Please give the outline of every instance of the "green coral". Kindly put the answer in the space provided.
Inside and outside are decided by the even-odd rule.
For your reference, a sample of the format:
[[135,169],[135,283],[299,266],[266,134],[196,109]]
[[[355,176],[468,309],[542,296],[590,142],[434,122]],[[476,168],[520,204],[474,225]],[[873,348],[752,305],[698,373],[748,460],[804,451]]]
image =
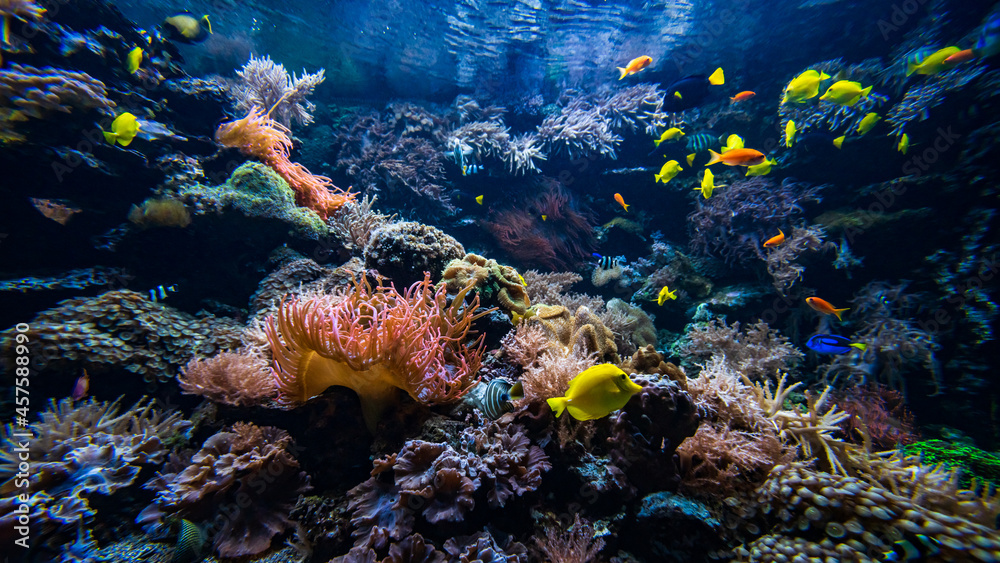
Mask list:
[[950,468],[961,468],[960,486],[964,488],[971,488],[972,479],[988,482],[993,487],[1000,485],[1000,456],[982,450],[970,445],[939,440],[929,440],[908,445],[903,448],[903,452],[907,455],[919,455],[925,464],[943,464]]

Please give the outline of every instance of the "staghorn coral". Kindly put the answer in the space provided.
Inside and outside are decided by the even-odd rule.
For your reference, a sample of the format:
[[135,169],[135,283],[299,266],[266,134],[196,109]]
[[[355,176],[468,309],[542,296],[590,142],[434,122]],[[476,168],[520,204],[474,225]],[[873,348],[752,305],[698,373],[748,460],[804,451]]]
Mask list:
[[445,285],[449,292],[455,293],[470,285],[474,287],[473,292],[479,296],[480,302],[483,306],[497,306],[506,312],[524,316],[530,304],[525,287],[521,282],[519,273],[513,268],[475,254],[469,253],[461,259],[455,259],[448,263],[441,275],[441,283]]
[[761,320],[740,332],[740,322],[734,322],[730,327],[721,319],[714,319],[706,323],[695,323],[688,325],[686,341],[682,346],[683,353],[694,358],[719,358],[730,368],[752,379],[764,379],[775,376],[777,372],[794,368],[803,359],[803,354],[790,343],[787,337],[782,336]]
[[[235,169],[225,184],[213,187],[197,183],[185,185],[174,192],[176,196],[193,206],[199,215],[210,210],[220,213],[228,209],[233,209],[248,217],[272,218],[291,224],[297,233],[305,237],[316,240],[327,234],[327,229],[319,215],[312,209],[296,206],[295,193],[283,177],[270,167],[256,162],[248,162]],[[339,207],[331,213],[337,213],[343,207]],[[344,204],[354,202],[350,200]]]
[[[127,290],[113,290],[94,297],[66,300],[54,308],[41,313],[32,320],[27,335],[36,347],[33,351],[35,366],[40,374],[70,372],[85,368],[94,377],[121,369],[140,375],[147,382],[169,380],[193,355],[210,355],[218,351],[238,348],[243,327],[226,318],[217,318],[211,315],[195,317],[147,299],[144,295]],[[9,366],[14,360],[15,328],[0,333],[0,355]]]
[[258,59],[251,55],[250,59],[237,73],[241,81],[230,86],[229,93],[237,110],[242,113],[248,113],[255,107],[273,114],[278,122],[286,128],[291,127],[293,121],[305,126],[311,124],[313,120],[311,113],[316,106],[306,99],[319,84],[324,81],[324,68],[313,74],[304,72],[301,77],[289,74],[283,65],[274,63],[268,55]]
[[153,502],[138,515],[137,522],[146,525],[160,524],[167,515],[173,514],[196,523],[209,522],[214,533],[213,546],[221,557],[236,557],[259,554],[269,548],[274,537],[293,526],[288,516],[297,497],[311,489],[308,476],[299,469],[299,464],[293,454],[292,438],[285,432],[274,427],[258,427],[252,424],[236,423],[230,431],[217,433],[206,440],[199,451],[186,460],[172,460],[173,471],[161,472],[143,487],[156,492]]
[[808,201],[821,202],[819,193],[826,186],[814,186],[785,179],[779,185],[764,177],[755,177],[738,181],[708,200],[699,201],[697,210],[687,216],[691,250],[703,256],[720,255],[729,263],[747,263],[756,256],[763,242],[775,234],[804,212],[803,205]]
[[213,401],[233,406],[247,406],[260,404],[263,400],[275,396],[277,391],[266,362],[259,358],[244,354],[224,352],[207,359],[192,359],[182,370],[178,377],[178,381],[183,392],[202,396]]
[[245,118],[221,124],[215,132],[215,141],[224,147],[237,148],[244,154],[257,158],[278,172],[296,192],[296,202],[299,206],[311,209],[325,220],[331,212],[349,200],[354,199],[354,195],[333,185],[329,178],[313,175],[302,165],[289,161],[292,142],[285,129],[274,121],[259,108],[253,107]]
[[483,336],[470,345],[465,344],[473,321],[486,313],[474,314],[479,298],[466,305],[464,298],[470,288],[464,288],[448,306],[444,287],[434,290],[428,275],[401,294],[391,287],[378,286],[374,288],[365,280],[355,280],[351,287],[329,296],[319,296],[303,301],[296,299],[283,303],[276,313],[268,317],[265,328],[275,362],[274,376],[279,390],[279,401],[290,404],[306,401],[333,385],[347,386],[359,394],[367,427],[373,431],[382,413],[403,390],[418,402],[428,405],[450,402],[459,399],[473,382],[480,365],[483,348]]
[[414,283],[426,275],[436,279],[449,263],[466,255],[465,249],[456,239],[435,227],[416,222],[398,222],[384,225],[372,232],[363,253],[366,267],[375,270],[402,286]]

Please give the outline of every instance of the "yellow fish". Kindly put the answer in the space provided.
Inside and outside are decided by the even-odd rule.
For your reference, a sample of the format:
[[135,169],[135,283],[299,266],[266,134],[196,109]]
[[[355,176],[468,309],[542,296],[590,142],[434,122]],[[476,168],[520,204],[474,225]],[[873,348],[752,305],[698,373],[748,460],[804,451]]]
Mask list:
[[836,148],[841,149],[844,142],[846,138],[846,136],[841,136],[839,137],[838,137],[833,140],[833,144]]
[[477,204],[481,205],[483,204],[484,196],[485,195],[480,195],[476,197],[475,200],[477,203]]
[[654,174],[654,183],[657,182],[667,183],[675,177],[682,169],[676,160],[668,160],[663,166],[658,174]]
[[771,169],[777,162],[773,159],[767,160],[758,165],[749,166],[747,170],[746,176],[762,176],[770,173]]
[[139,69],[143,56],[143,50],[139,47],[134,47],[128,54],[126,58],[126,68],[130,74],[135,74]]
[[714,184],[714,175],[710,169],[706,169],[705,174],[702,180],[700,188],[694,188],[695,191],[700,191],[705,199],[708,199],[712,194],[715,187]]
[[882,118],[875,112],[870,112],[862,119],[857,128],[858,135],[863,135],[870,131]]
[[128,146],[137,135],[140,127],[138,122],[135,116],[129,112],[125,112],[118,116],[112,123],[110,132],[107,131],[103,132],[104,136],[108,143],[113,144],[117,141],[121,146]]
[[744,140],[740,136],[736,134],[731,134],[727,139],[726,145],[721,148],[720,153],[724,153],[730,150],[744,148]]
[[686,134],[678,128],[674,127],[667,130],[662,134],[660,138],[654,141],[654,145],[657,146],[665,141],[672,141],[677,139]]
[[686,161],[690,167],[691,166],[692,166],[695,159],[697,155],[696,153],[691,153],[686,156]]
[[792,147],[794,142],[795,136],[797,132],[796,126],[794,120],[789,120],[785,128],[785,141],[786,147]]
[[547,216],[546,214],[542,214],[541,217],[543,221],[547,221]]
[[897,150],[905,155],[907,152],[910,145],[908,134],[903,133],[898,142],[897,146]]
[[824,95],[820,97],[820,101],[826,101],[840,105],[853,106],[861,99],[868,96],[873,86],[862,88],[860,83],[846,80],[840,80],[830,86]]
[[589,368],[571,380],[565,396],[546,400],[558,419],[565,410],[576,420],[590,420],[602,418],[614,411],[624,407],[632,395],[642,390],[641,386],[632,381],[629,376],[615,365],[606,363]]
[[519,273],[518,274],[519,279],[523,286],[527,287],[527,283],[523,277],[524,276]]
[[662,306],[664,302],[668,299],[675,300],[677,299],[676,290],[670,292],[667,286],[663,286],[658,295],[657,300],[658,305]]
[[941,49],[917,62],[912,60],[908,61],[907,70],[907,76],[914,74],[932,75],[947,69],[951,66],[946,64],[944,60],[961,51],[960,47],[954,46]]
[[803,103],[807,100],[816,97],[819,93],[819,86],[821,81],[831,78],[825,73],[811,69],[802,73],[793,79],[786,87],[782,101],[782,103],[786,103],[790,101],[796,103]]

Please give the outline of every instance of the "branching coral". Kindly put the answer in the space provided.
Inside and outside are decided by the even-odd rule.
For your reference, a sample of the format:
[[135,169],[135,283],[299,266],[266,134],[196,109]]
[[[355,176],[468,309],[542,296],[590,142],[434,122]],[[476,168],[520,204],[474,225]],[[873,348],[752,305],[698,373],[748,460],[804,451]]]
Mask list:
[[299,206],[311,209],[324,219],[334,210],[355,196],[348,191],[344,191],[334,186],[329,178],[314,175],[301,165],[290,161],[292,142],[287,133],[287,129],[278,124],[259,108],[253,107],[245,118],[221,124],[215,134],[216,142],[226,147],[237,148],[244,154],[259,159],[280,174],[296,192],[296,202]]
[[304,72],[301,77],[289,74],[283,65],[274,63],[269,56],[257,59],[251,55],[250,59],[237,74],[242,81],[231,86],[230,93],[238,111],[248,113],[255,107],[274,114],[277,121],[287,128],[291,126],[293,120],[302,125],[309,125],[313,120],[311,113],[316,106],[306,99],[320,83],[324,81],[324,68],[312,74]]
[[685,354],[699,358],[718,357],[732,369],[752,379],[763,379],[776,376],[777,372],[794,368],[804,355],[790,343],[787,337],[782,336],[762,321],[748,327],[741,333],[739,321],[728,327],[723,320],[714,319],[707,323],[696,323],[689,325],[683,350]]
[[310,490],[308,475],[299,470],[299,463],[292,454],[292,439],[285,431],[270,427],[258,427],[252,424],[238,423],[228,432],[220,432],[207,439],[200,450],[187,460],[173,460],[174,471],[159,474],[144,486],[156,492],[155,500],[136,518],[142,524],[160,524],[168,514],[174,514],[197,523],[210,521],[214,532],[214,548],[221,557],[237,557],[258,554],[268,549],[274,537],[293,525],[288,516],[298,496]]
[[276,388],[265,361],[250,355],[225,352],[207,359],[192,359],[177,378],[181,388],[185,393],[199,395],[219,403],[235,406],[246,406],[258,404],[265,399],[276,395]]
[[[766,252],[766,259],[768,273],[772,276],[774,288],[783,296],[801,277],[806,267],[795,261],[805,252],[814,252],[823,249],[824,230],[820,226],[810,226],[805,228],[794,227],[781,245]],[[758,253],[762,252],[758,247]]]
[[779,185],[763,177],[755,177],[735,182],[726,189],[704,202],[699,201],[699,208],[688,216],[688,230],[691,237],[691,249],[698,253],[706,256],[718,253],[730,263],[746,263],[757,256],[757,249],[769,238],[777,234],[779,228],[785,228],[805,211],[802,206],[808,201],[821,202],[819,193],[826,186],[814,186],[786,179]]
[[534,537],[538,548],[551,563],[588,563],[593,561],[605,544],[604,540],[596,537],[596,529],[585,519],[581,519],[580,515],[576,512],[572,525],[565,529],[561,529],[554,526],[545,526],[545,537]]
[[367,195],[360,200],[354,200],[347,202],[332,213],[328,220],[330,234],[354,256],[360,256],[376,230],[394,221],[396,217],[395,215],[384,215],[374,210],[374,206],[377,196]]
[[434,290],[428,275],[401,294],[391,287],[373,287],[365,280],[355,281],[351,287],[334,295],[285,302],[274,315],[268,317],[265,328],[275,362],[275,377],[281,401],[292,404],[308,400],[334,384],[351,388],[360,396],[367,426],[374,430],[382,413],[396,398],[400,389],[420,403],[429,405],[449,402],[460,398],[473,382],[480,365],[483,349],[483,337],[466,346],[472,322],[483,314],[474,314],[479,298],[466,305],[464,298],[470,287],[460,291],[450,306],[446,304],[446,288]]

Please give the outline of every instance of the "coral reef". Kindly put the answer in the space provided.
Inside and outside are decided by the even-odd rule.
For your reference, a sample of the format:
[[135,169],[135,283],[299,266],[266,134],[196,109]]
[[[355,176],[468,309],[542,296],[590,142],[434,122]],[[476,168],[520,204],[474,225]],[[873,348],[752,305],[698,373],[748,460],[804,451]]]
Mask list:
[[312,112],[316,106],[307,99],[318,85],[324,81],[324,68],[313,74],[304,72],[301,77],[289,74],[283,65],[274,63],[269,56],[258,58],[251,56],[249,60],[237,73],[241,81],[231,85],[229,92],[235,103],[236,110],[242,114],[248,113],[255,107],[274,115],[276,121],[287,128],[291,127],[293,121],[305,126],[313,122]]
[[[766,251],[767,272],[771,275],[775,289],[782,295],[786,295],[791,288],[801,277],[806,267],[795,261],[805,252],[813,252],[823,249],[823,240],[824,232],[821,226],[809,226],[805,228],[793,227],[781,245]],[[838,253],[838,261],[846,258],[843,253]],[[759,246],[757,252],[761,252]]]
[[378,197],[365,195],[361,200],[352,200],[347,202],[332,213],[328,219],[329,234],[346,249],[351,255],[360,257],[375,231],[395,221],[396,215],[384,215],[374,210],[374,205]]
[[147,199],[139,206],[132,206],[128,215],[129,221],[142,228],[161,227],[176,227],[183,228],[189,226],[192,220],[190,213],[182,202],[174,199]]
[[[225,318],[211,316],[195,317],[149,300],[141,294],[127,290],[112,290],[95,297],[61,301],[57,307],[41,313],[30,322],[30,330],[26,333],[36,347],[33,352],[34,366],[40,374],[75,372],[84,367],[93,376],[101,376],[119,370],[135,373],[148,382],[169,380],[175,376],[179,368],[195,355],[207,356],[221,350],[231,350],[239,347],[242,327]],[[3,332],[0,338],[0,354],[8,365],[13,365],[15,349],[15,328]]]
[[753,379],[764,379],[776,377],[778,373],[794,368],[803,358],[803,354],[789,342],[788,338],[781,335],[761,320],[740,332],[740,322],[734,322],[730,327],[722,320],[714,319],[706,323],[694,323],[689,325],[682,348],[684,355],[695,358],[719,358],[731,369]]
[[603,539],[596,537],[596,529],[585,519],[581,519],[580,514],[576,512],[572,524],[566,529],[561,529],[551,525],[545,527],[545,537],[534,537],[538,548],[549,561],[561,563],[590,563],[604,547],[605,543]]
[[445,268],[452,260],[460,259],[466,255],[464,247],[453,237],[434,227],[416,222],[397,222],[383,225],[372,232],[363,252],[366,267],[377,271],[401,286],[412,284],[427,275],[437,280]]
[[201,396],[216,402],[234,406],[248,406],[258,404],[265,399],[275,396],[277,391],[266,362],[259,358],[244,354],[223,352],[207,359],[192,359],[182,370],[177,381],[184,392]]
[[500,264],[493,260],[471,253],[466,255],[461,259],[455,259],[448,263],[441,275],[441,281],[447,288],[449,292],[455,293],[470,285],[474,287],[473,291],[478,297],[482,306],[496,306],[506,312],[524,316],[530,304],[525,286],[520,279],[520,274],[512,267]]
[[295,456],[291,437],[283,430],[237,422],[229,432],[219,432],[207,439],[200,450],[189,457],[172,459],[166,471],[162,471],[143,487],[156,492],[155,500],[137,517],[137,522],[149,526],[161,525],[166,515],[177,515],[197,523],[207,523],[214,533],[213,548],[221,557],[238,557],[258,554],[269,548],[273,538],[293,525],[288,516],[298,496],[311,489],[308,476],[300,470]]
[[470,288],[464,288],[448,306],[444,287],[435,291],[428,276],[401,294],[391,287],[378,286],[374,288],[365,280],[356,281],[347,289],[329,296],[319,296],[303,301],[295,299],[285,302],[274,315],[268,317],[265,328],[275,362],[275,377],[281,402],[292,404],[306,401],[333,385],[349,387],[359,395],[368,428],[374,430],[383,412],[403,390],[419,403],[430,405],[457,400],[468,390],[478,371],[483,350],[483,336],[467,347],[471,323],[485,313],[474,313],[479,303],[475,296],[468,305],[463,300]]
[[995,488],[1000,482],[1000,456],[982,450],[970,444],[957,443],[940,440],[928,440],[905,445],[901,450],[905,456],[918,456],[922,464],[933,466],[940,466],[954,472],[958,479],[957,483],[960,487],[968,489],[976,489],[979,484]]
[[[25,142],[27,138],[16,131],[14,123],[24,121],[29,118],[42,119],[54,112],[70,113],[74,108],[83,110],[96,109],[110,116],[116,105],[107,96],[107,88],[104,83],[83,72],[76,72],[48,67],[40,68],[12,63],[8,68],[0,69],[0,142]],[[11,15],[23,15],[33,18],[39,9],[30,3],[20,3],[9,8]]]

